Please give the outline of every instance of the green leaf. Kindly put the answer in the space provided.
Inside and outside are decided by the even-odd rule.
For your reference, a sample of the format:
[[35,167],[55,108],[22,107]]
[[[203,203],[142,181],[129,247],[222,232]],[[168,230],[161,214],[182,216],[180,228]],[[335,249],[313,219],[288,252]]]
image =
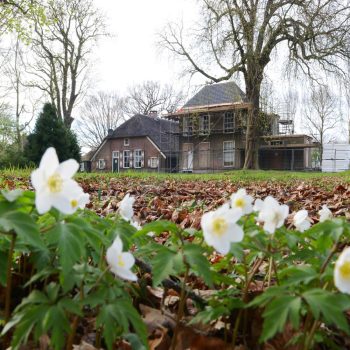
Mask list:
[[271,338],[278,332],[282,332],[288,320],[291,322],[294,328],[298,328],[300,321],[300,317],[299,313],[301,305],[301,297],[290,296],[286,295],[287,296],[276,297],[272,302],[268,304],[263,314],[264,320],[263,328],[260,340],[262,343]]
[[68,274],[72,269],[74,264],[78,262],[85,254],[85,243],[79,230],[76,225],[59,223],[48,233],[50,235],[49,240],[52,243],[57,244],[60,262],[62,269],[63,276]]
[[314,280],[315,279],[319,278],[319,274],[318,273],[313,267],[304,265],[300,265],[302,266],[291,266],[284,269],[279,273],[279,277],[282,278],[286,278],[286,280],[282,282],[285,283],[289,285],[297,285],[301,283],[307,284]]
[[175,234],[179,232],[179,228],[173,223],[169,221],[161,220],[157,220],[159,221],[154,221],[143,226],[143,228],[135,233],[132,238],[136,238],[151,232],[155,233],[157,235],[162,233],[165,232],[175,233]]
[[10,212],[1,213],[0,222],[0,228],[6,232],[8,232],[12,230],[15,231],[19,238],[31,246],[45,250],[46,246],[40,236],[40,231],[39,233],[38,227],[30,215],[23,212],[17,211],[8,211]]
[[176,273],[183,265],[178,263],[179,257],[182,257],[172,250],[163,246],[159,246],[155,256],[150,262],[152,266],[153,282],[153,286],[157,286],[166,278],[170,275]]
[[322,315],[325,323],[329,325],[334,325],[345,332],[345,333],[350,334],[350,329],[346,318],[344,315],[344,311],[350,309],[350,297],[346,295],[342,294],[335,294],[325,290],[316,288],[303,293],[303,297],[309,305],[312,313],[315,319],[319,319]]
[[186,244],[184,247],[184,254],[188,263],[192,269],[197,275],[197,276],[202,277],[205,282],[209,287],[213,287],[213,282],[212,273],[210,267],[211,266],[207,258],[203,255],[206,251],[201,247],[194,244]]
[[230,314],[230,310],[224,305],[220,305],[215,307],[211,306],[206,306],[205,310],[199,312],[189,323],[190,324],[202,323],[203,324],[208,324],[214,320],[216,320],[220,317],[224,315],[228,315]]

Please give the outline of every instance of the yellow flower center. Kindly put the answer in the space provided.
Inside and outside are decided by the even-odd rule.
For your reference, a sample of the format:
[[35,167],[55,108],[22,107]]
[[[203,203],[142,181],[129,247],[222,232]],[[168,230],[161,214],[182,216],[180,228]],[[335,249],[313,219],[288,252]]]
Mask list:
[[215,218],[212,223],[213,230],[215,235],[221,236],[222,235],[225,233],[228,227],[227,221],[223,218],[221,217],[217,217],[219,218]]
[[243,208],[245,206],[245,202],[243,198],[239,198],[235,201],[235,205],[238,207]]
[[72,199],[74,200],[71,200],[70,205],[71,203],[72,208],[76,208],[78,205],[78,201],[76,199]]
[[124,267],[125,265],[124,261],[123,260],[121,255],[119,255],[118,258],[118,266],[120,267]]
[[339,270],[341,277],[345,279],[349,279],[350,277],[350,261],[345,261],[339,268]]
[[59,174],[55,174],[49,177],[47,182],[50,192],[55,193],[57,193],[61,191],[62,189],[63,180]]

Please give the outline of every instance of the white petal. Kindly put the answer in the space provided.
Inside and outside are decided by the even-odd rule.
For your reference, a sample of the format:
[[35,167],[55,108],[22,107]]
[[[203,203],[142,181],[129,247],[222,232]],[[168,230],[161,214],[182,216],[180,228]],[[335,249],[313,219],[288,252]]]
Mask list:
[[123,249],[123,243],[120,237],[118,236],[116,236],[112,245],[113,249],[115,249],[115,251],[121,253]]
[[37,192],[36,195],[35,200],[36,208],[39,214],[43,214],[47,212],[51,209],[52,204],[51,199],[49,194],[43,193],[41,194]]
[[124,268],[126,269],[130,269],[135,263],[135,259],[133,255],[131,253],[127,252],[124,252],[120,255],[122,255],[122,259],[125,265]]
[[134,273],[127,269],[121,268],[117,268],[119,269],[111,269],[112,272],[123,279],[133,281],[137,281],[137,277]]
[[259,197],[257,200],[256,198],[253,209],[254,211],[258,211],[262,210],[264,203]]
[[46,176],[49,176],[53,174],[56,170],[59,165],[59,162],[56,151],[53,147],[49,147],[45,152],[41,159],[40,163],[39,168],[45,172]]
[[78,203],[79,208],[83,209],[84,207],[85,209],[86,203],[87,205],[90,201],[90,197],[89,194],[85,193],[83,193],[79,198],[78,202],[79,204]]
[[271,221],[266,221],[263,226],[264,230],[271,234],[273,234],[274,233],[276,229],[276,225]]
[[63,162],[58,166],[57,171],[61,176],[64,179],[69,179],[73,177],[78,170],[79,168],[79,164],[76,160],[72,159],[70,159]]
[[227,240],[217,240],[213,246],[217,252],[218,252],[223,255],[225,255],[229,252],[231,244],[231,242]]
[[31,182],[35,190],[38,190],[46,185],[45,176],[43,170],[38,168],[31,173]]
[[69,197],[65,196],[61,194],[56,194],[58,195],[52,195],[51,198],[52,202],[52,206],[54,207],[64,214],[68,214],[67,215],[71,214],[75,212],[77,208],[72,208]]
[[229,237],[231,242],[239,242],[243,240],[244,236],[244,232],[241,226],[240,226],[236,224],[230,224],[229,227],[230,233]]

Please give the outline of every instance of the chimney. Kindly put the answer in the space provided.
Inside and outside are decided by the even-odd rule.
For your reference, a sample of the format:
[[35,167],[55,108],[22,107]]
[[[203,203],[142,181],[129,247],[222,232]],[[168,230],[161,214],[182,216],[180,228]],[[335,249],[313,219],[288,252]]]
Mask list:
[[108,129],[108,136],[111,136],[113,133],[113,129]]
[[148,116],[154,118],[156,118],[158,116],[158,112],[155,110],[151,110],[150,112],[149,110]]

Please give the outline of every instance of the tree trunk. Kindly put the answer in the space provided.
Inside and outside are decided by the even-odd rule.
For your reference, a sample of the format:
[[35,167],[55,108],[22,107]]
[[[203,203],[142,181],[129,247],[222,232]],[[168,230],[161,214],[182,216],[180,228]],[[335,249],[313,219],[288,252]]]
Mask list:
[[246,147],[245,156],[244,169],[259,169],[259,141],[260,137],[259,128],[259,107],[260,93],[261,79],[254,79],[251,83],[246,83],[246,89],[248,101],[251,102],[252,106],[248,111],[247,125],[246,136]]

